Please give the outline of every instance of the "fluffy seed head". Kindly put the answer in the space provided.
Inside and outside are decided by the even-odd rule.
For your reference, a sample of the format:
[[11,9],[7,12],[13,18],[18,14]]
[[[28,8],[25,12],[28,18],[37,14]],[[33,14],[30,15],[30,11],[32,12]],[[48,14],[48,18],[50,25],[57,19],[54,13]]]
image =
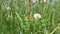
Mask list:
[[43,0],[43,2],[47,2],[47,0]]
[[37,13],[35,14],[34,15],[35,20],[36,19],[40,19],[41,17],[41,15]]
[[8,15],[7,20],[12,20],[14,18],[12,16]]
[[8,7],[7,6],[7,10],[10,10],[12,8]]
[[31,0],[31,1],[33,4],[39,0]]

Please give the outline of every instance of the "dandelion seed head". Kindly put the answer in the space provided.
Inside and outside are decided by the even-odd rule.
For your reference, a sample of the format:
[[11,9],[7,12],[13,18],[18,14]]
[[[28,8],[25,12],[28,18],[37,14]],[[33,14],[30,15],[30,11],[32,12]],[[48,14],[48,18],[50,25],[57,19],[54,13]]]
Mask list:
[[11,10],[11,8],[9,7],[7,7],[7,10]]
[[43,2],[47,2],[47,0],[43,0]]
[[39,0],[31,0],[33,4]]
[[8,14],[7,20],[9,20],[13,19],[13,17],[9,15]]
[[41,15],[37,13],[35,14],[34,15],[35,20],[36,19],[40,19],[41,17]]

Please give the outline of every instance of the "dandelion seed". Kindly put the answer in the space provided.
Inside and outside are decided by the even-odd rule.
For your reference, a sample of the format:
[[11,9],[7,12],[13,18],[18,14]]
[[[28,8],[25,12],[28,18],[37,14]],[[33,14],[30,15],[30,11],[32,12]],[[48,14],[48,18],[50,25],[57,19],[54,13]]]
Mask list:
[[31,0],[31,1],[33,4],[37,2],[39,0]]
[[41,17],[41,15],[37,13],[35,14],[34,15],[35,20],[36,19],[40,19]]
[[43,2],[47,2],[47,0],[43,0]]
[[9,15],[8,14],[7,20],[9,20],[13,19],[13,17]]
[[11,10],[11,8],[9,7],[7,7],[7,10]]
[[7,13],[9,16],[11,12],[11,8],[9,7],[7,7]]

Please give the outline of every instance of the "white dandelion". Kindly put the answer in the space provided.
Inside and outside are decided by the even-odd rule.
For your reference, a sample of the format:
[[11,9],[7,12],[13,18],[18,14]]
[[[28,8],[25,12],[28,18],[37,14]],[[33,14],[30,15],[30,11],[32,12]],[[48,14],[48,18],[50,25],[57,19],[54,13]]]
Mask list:
[[9,15],[7,16],[7,20],[9,20],[13,19],[13,17]]
[[31,1],[33,4],[37,2],[39,0],[31,0]]
[[10,10],[12,8],[8,7],[7,6],[7,10]]
[[43,0],[43,2],[47,2],[47,0]]
[[38,13],[34,14],[34,16],[35,19],[40,19],[41,17],[42,16]]

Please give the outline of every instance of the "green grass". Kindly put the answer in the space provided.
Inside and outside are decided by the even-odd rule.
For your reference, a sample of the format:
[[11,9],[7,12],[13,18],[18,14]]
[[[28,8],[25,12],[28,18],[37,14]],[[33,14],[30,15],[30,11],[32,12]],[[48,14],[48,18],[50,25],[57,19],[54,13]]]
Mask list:
[[[60,7],[60,4],[59,3],[60,3],[60,0],[59,1],[57,5],[53,5],[52,2],[48,4],[43,2],[42,3],[40,2],[41,0],[39,0],[40,1],[34,4],[31,3],[29,0],[0,0],[0,34],[60,34],[60,8],[59,7]],[[36,13],[38,13],[41,14],[41,16],[42,18],[41,19],[38,19],[36,20],[34,19],[33,15]],[[8,8],[9,6],[10,8]],[[7,8],[8,8],[8,9]],[[30,16],[31,15],[31,16]]]

